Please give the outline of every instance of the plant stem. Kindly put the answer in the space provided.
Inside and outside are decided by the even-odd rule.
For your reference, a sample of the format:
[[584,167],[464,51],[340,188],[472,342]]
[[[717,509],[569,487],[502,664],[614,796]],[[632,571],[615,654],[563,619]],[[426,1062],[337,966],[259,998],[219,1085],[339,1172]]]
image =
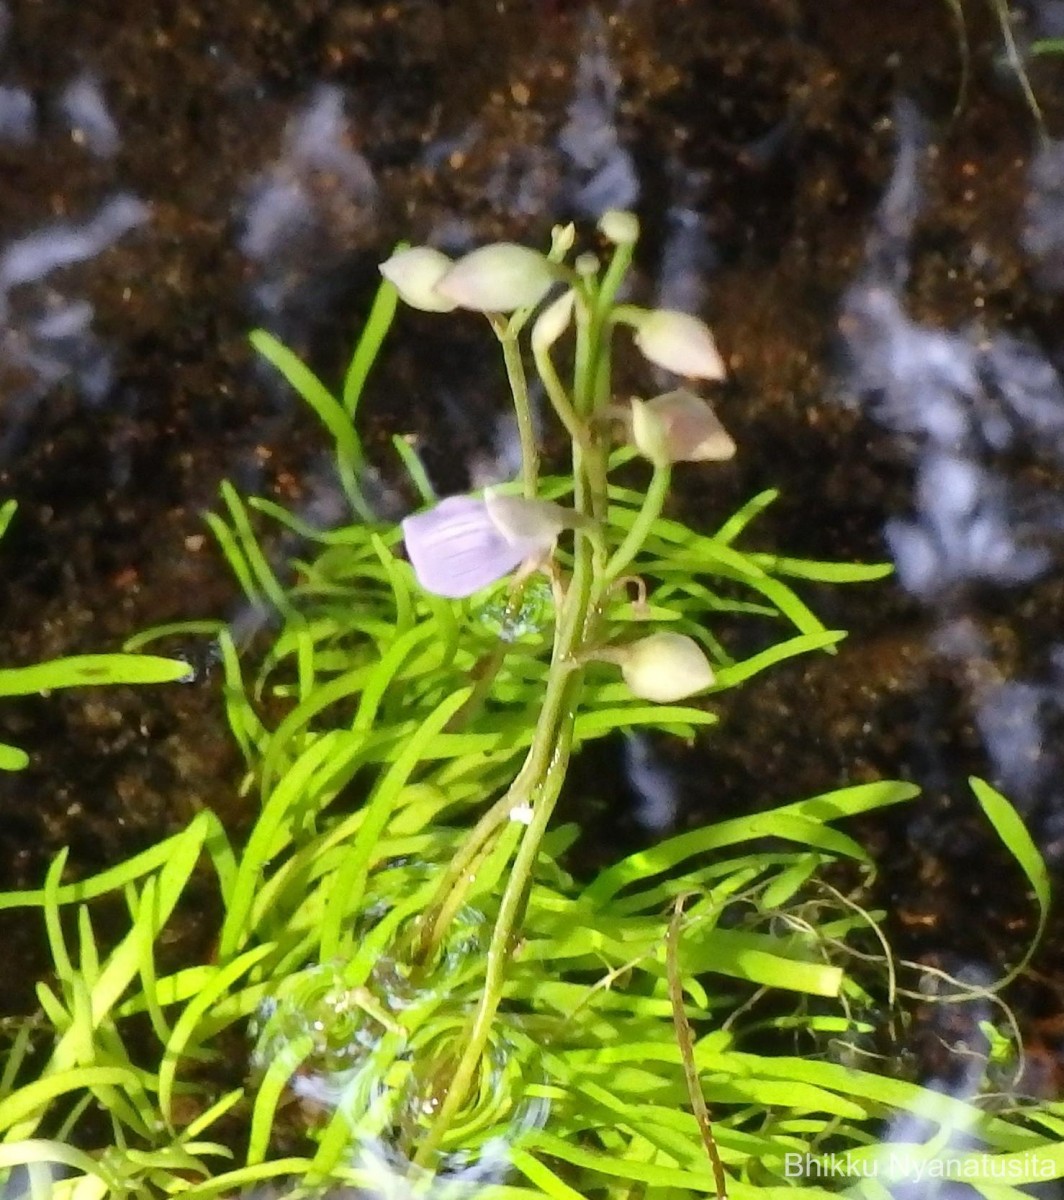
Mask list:
[[668,989],[673,1013],[673,1020],[682,1062],[689,1098],[712,1169],[717,1200],[727,1200],[727,1179],[719,1153],[703,1091],[694,1051],[694,1036],[684,1008],[683,976],[680,961],[680,942],[683,920],[683,908],[687,895],[680,895],[675,899],[672,919],[668,929],[666,947],[666,962]]
[[[556,623],[554,644],[543,704],[530,750],[519,775],[507,793],[478,824],[474,834],[461,853],[466,871],[516,802],[520,791],[531,798],[534,816],[523,834],[501,901],[487,952],[483,992],[469,1026],[465,1049],[454,1070],[445,1098],[414,1159],[421,1167],[430,1165],[474,1084],[503,993],[505,975],[532,880],[537,857],[568,768],[584,671],[574,664],[595,634],[597,616],[606,584],[602,573],[596,569],[592,541],[579,536],[574,545],[574,572]],[[578,511],[590,515],[597,502],[590,480],[605,477],[604,449],[573,442],[574,497]],[[597,365],[589,352],[587,315],[578,325],[574,396],[592,399]],[[433,938],[440,937],[440,930],[433,928]]]
[[606,568],[606,579],[609,584],[618,578],[626,569],[641,549],[654,523],[661,514],[668,491],[671,475],[671,464],[656,465],[643,504],[623,542],[611,558]]
[[533,817],[523,836],[500,905],[487,952],[483,992],[471,1022],[464,1051],[456,1067],[445,1098],[414,1159],[421,1166],[429,1166],[474,1083],[502,995],[506,970],[526,890],[531,882],[536,859],[566,773],[583,671],[570,666],[571,653],[582,640],[591,580],[586,543],[579,542],[581,587],[574,576],[559,629],[544,705],[526,765],[530,776],[540,781],[533,794]]
[[525,372],[517,336],[517,331],[504,322],[492,319],[492,327],[502,347],[505,367],[514,403],[522,456],[522,487],[525,498],[535,498],[537,493],[539,457]]
[[576,413],[550,357],[549,350],[533,345],[533,355],[538,373],[556,413],[568,432],[572,441],[587,447],[588,433]]

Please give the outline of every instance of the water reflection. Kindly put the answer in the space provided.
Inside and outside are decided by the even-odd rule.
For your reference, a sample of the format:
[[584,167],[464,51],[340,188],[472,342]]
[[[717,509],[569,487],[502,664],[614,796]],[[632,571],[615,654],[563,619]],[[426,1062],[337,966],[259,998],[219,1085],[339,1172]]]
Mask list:
[[23,88],[11,85],[0,85],[0,141],[24,145],[32,142],[36,135],[37,120],[35,103],[29,92]]
[[57,107],[66,122],[74,140],[99,158],[111,158],[117,153],[120,143],[120,136],[117,124],[110,113],[99,81],[89,74],[83,73],[67,84],[58,98]]
[[617,121],[620,90],[620,75],[613,62],[608,28],[602,14],[591,8],[585,20],[581,49],[577,64],[573,95],[568,107],[568,119],[559,136],[558,146],[567,163],[566,206],[580,216],[596,218],[609,208],[634,208],[641,192],[632,155],[621,142]]
[[0,435],[0,463],[16,448],[23,424],[38,401],[60,382],[72,380],[83,398],[98,403],[110,389],[112,378],[112,351],[94,331],[95,306],[51,278],[66,268],[90,261],[149,219],[149,207],[130,193],[118,193],[101,204],[94,215],[82,222],[58,221],[8,243],[0,254],[0,349],[6,385],[4,434]]
[[[1060,760],[1051,724],[1060,714],[1060,688],[1051,682],[1053,649],[1034,647],[1034,678],[1016,678],[994,662],[994,653],[980,626],[976,584],[1009,590],[1045,579],[1058,563],[1056,547],[1064,520],[1064,507],[1057,489],[1025,481],[1017,468],[1047,460],[1064,462],[1064,385],[1051,359],[1032,339],[976,322],[959,329],[933,328],[910,317],[902,290],[909,274],[914,226],[923,209],[924,124],[910,104],[902,103],[896,113],[897,150],[893,174],[869,234],[863,273],[843,297],[839,326],[844,354],[842,392],[890,433],[915,470],[910,512],[889,517],[884,532],[902,586],[925,605],[937,628],[930,641],[935,652],[954,667],[996,782],[1038,822],[1051,853],[1062,833]],[[1044,287],[1063,285],[1064,158],[1058,145],[1044,148],[1031,171],[1024,243]]]
[[256,305],[276,323],[292,313],[288,310],[302,291],[328,273],[329,267],[372,233],[377,219],[378,188],[367,160],[354,149],[353,132],[344,111],[344,95],[338,87],[319,86],[285,127],[279,156],[252,183],[239,240],[240,251],[255,264],[257,277],[252,289]]

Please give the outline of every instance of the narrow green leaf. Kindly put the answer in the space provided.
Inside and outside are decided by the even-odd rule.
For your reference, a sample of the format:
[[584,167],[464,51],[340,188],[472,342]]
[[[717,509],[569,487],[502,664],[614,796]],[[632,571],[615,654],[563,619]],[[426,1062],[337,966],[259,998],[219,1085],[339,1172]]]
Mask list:
[[17,501],[10,499],[0,505],[0,538],[2,538],[15,514],[17,509]]
[[790,558],[778,555],[752,553],[749,557],[768,573],[783,575],[819,582],[838,584],[876,581],[890,576],[894,569],[891,563],[862,564],[840,562],[836,563]]
[[0,770],[15,771],[24,769],[29,763],[29,756],[25,751],[5,743],[0,743]]
[[1023,871],[1031,885],[1038,907],[1038,920],[1034,937],[1021,959],[1005,976],[994,984],[993,991],[1001,990],[1023,973],[1038,948],[1045,931],[1051,900],[1051,887],[1047,868],[1021,817],[1008,800],[984,781],[974,776],[969,778],[969,783],[978,802],[1004,844]]
[[842,631],[824,631],[795,637],[776,644],[744,661],[722,667],[717,671],[714,690],[723,690],[734,687],[766,669],[790,658],[813,651],[832,648],[847,635]]
[[220,486],[220,492],[227,509],[244,558],[254,575],[258,591],[265,595],[277,611],[290,617],[293,613],[293,607],[286,591],[268,562],[251,526],[245,505],[236,490],[228,480],[223,480]]
[[182,1058],[198,1048],[189,1046],[195,1039],[198,1026],[207,1012],[219,997],[231,990],[233,984],[256,964],[273,951],[272,943],[254,947],[216,971],[188,1003],[174,1026],[173,1033],[165,1048],[158,1075],[158,1102],[160,1111],[168,1125],[172,1125],[172,1102],[178,1064]]
[[519,1148],[512,1148],[510,1152],[510,1159],[513,1166],[551,1200],[583,1200],[583,1196],[565,1183],[544,1164],[527,1152]]
[[428,506],[436,503],[438,498],[425,470],[424,466],[412,442],[407,438],[397,434],[392,436],[392,443],[423,505]]
[[[342,392],[343,406],[351,422],[355,422],[358,407],[368,375],[377,359],[382,344],[392,324],[398,300],[397,289],[388,281],[383,279],[378,288],[345,376]],[[393,254],[407,248],[407,243],[399,241],[393,250]]]
[[345,491],[354,511],[364,520],[372,520],[372,513],[357,481],[357,473],[364,466],[364,457],[360,441],[348,413],[317,376],[290,350],[265,330],[259,329],[248,335],[253,347],[282,374],[287,381],[316,413],[333,437],[336,447],[338,468]]
[[75,656],[57,659],[25,667],[0,669],[0,696],[22,696],[63,688],[128,684],[158,684],[190,680],[192,672],[187,662],[155,656],[115,653]]
[[59,1096],[108,1084],[139,1088],[139,1081],[132,1069],[110,1066],[88,1066],[71,1068],[26,1084],[0,1102],[0,1131],[13,1128],[17,1122],[31,1119],[34,1126],[42,1119],[52,1101]]

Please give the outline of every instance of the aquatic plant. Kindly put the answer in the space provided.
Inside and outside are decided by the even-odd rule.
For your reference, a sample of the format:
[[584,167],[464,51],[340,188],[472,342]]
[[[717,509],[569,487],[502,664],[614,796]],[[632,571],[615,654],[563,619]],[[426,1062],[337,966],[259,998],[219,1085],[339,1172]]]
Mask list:
[[[684,389],[616,410],[610,373],[614,330],[625,323],[654,363],[712,381],[722,366],[708,329],[688,314],[654,314],[618,302],[638,230],[630,213],[605,217],[608,261],[573,253],[574,230],[556,229],[548,255],[507,245],[452,263],[424,250],[392,258],[338,397],[265,331],[252,339],[321,417],[334,439],[339,476],[358,521],[320,530],[271,501],[222,488],[224,511],[209,522],[249,602],[273,620],[270,644],[249,661],[222,624],[217,631],[229,724],[245,758],[249,826],[235,845],[214,813],[201,812],[183,832],[90,879],[64,882],[61,854],[39,891],[0,895],[0,907],[41,909],[55,977],[38,985],[39,1016],[4,1025],[10,1044],[0,1083],[0,1158],[8,1195],[212,1197],[269,1184],[299,1196],[336,1184],[389,1195],[481,1191],[501,1197],[772,1197],[783,1187],[821,1195],[823,1154],[847,1155],[854,1193],[879,1198],[906,1163],[953,1162],[989,1196],[1000,1184],[991,1167],[1025,1162],[1026,1179],[1064,1171],[1058,1115],[1013,1098],[949,1097],[877,1068],[876,1039],[902,993],[921,994],[915,965],[895,964],[866,898],[873,864],[836,821],[913,798],[911,784],[875,781],[676,835],[579,879],[567,865],[580,829],[552,821],[574,753],[610,733],[649,730],[688,739],[715,722],[711,696],[801,653],[830,653],[843,635],[821,624],[790,582],[866,583],[886,573],[880,566],[812,562],[747,549],[748,529],[775,494],[762,493],[706,533],[665,515],[674,461],[725,459],[734,448],[706,400]],[[399,528],[375,519],[361,488],[366,464],[354,423],[363,387],[396,308],[396,287],[427,311],[482,310],[500,345],[522,442],[522,479],[482,497],[438,500],[409,445],[394,443],[425,508]],[[975,796],[1030,880],[1043,922],[1048,898],[1045,870],[1019,819],[1002,797],[975,780]],[[567,469],[541,479],[527,372],[530,363],[572,447]],[[311,548],[278,571],[254,530],[265,519]],[[743,659],[728,654],[725,630],[739,622],[761,648]],[[953,997],[992,1002],[1029,956],[995,986],[956,985]],[[891,1143],[891,1120],[911,1115],[904,1146]],[[106,902],[107,940],[100,944],[94,912]],[[174,960],[173,942],[201,949]]]

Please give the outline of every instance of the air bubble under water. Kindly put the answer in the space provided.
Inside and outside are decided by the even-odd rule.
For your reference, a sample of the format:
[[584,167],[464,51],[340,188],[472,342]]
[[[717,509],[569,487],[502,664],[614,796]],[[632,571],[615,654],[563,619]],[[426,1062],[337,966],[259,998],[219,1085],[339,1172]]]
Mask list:
[[[368,978],[356,986],[345,975],[346,963],[316,964],[285,979],[276,993],[262,1004],[250,1031],[255,1043],[251,1066],[260,1077],[267,1072],[285,1074],[289,1093],[299,1101],[308,1133],[339,1123],[348,1143],[343,1155],[345,1167],[365,1176],[374,1195],[407,1194],[413,1186],[457,1188],[503,1182],[509,1172],[508,1148],[527,1130],[541,1125],[546,1116],[545,1102],[527,1097],[529,1067],[539,1044],[522,1030],[519,1016],[497,1020],[465,1108],[456,1115],[437,1162],[430,1172],[411,1165],[420,1140],[437,1113],[466,1042],[469,1018],[478,1000],[487,924],[483,915],[467,907],[456,915],[445,943],[431,964],[412,964],[399,949],[403,936],[377,954]],[[378,910],[366,930],[378,927],[387,914]]]

